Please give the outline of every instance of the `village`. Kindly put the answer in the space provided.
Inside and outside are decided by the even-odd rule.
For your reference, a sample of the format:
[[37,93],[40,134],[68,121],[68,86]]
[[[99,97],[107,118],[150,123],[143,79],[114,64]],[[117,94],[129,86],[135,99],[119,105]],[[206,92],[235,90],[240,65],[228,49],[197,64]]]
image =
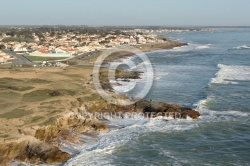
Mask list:
[[65,30],[53,28],[45,31],[37,31],[32,29],[18,28],[13,29],[5,30],[5,32],[0,32],[0,64],[12,64],[15,59],[19,58],[20,60],[15,64],[19,65],[26,64],[30,62],[58,61],[65,60],[87,53],[100,50],[109,49],[123,45],[130,46],[140,45],[141,44],[166,42],[167,39],[160,37],[151,31],[143,29],[123,30],[98,30],[90,31]]

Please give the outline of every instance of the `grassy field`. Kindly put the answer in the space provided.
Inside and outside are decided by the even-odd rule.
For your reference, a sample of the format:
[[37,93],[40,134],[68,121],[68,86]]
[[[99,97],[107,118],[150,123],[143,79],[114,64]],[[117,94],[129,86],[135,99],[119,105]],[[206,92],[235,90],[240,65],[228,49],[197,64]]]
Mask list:
[[34,126],[40,126],[54,124],[57,118],[65,114],[65,110],[72,108],[72,107],[76,108],[80,105],[76,98],[88,96],[92,94],[92,89],[87,84],[91,78],[92,68],[87,66],[88,67],[82,67],[40,68],[28,69],[30,68],[18,68],[0,69],[0,140],[14,138],[18,136],[18,129],[28,128]]
[[67,58],[63,57],[47,57],[33,56],[24,56],[27,58],[32,61],[50,61],[63,60]]
[[5,118],[10,119],[17,118],[21,118],[27,115],[30,115],[32,112],[32,110],[17,109],[11,111],[0,115],[0,118]]

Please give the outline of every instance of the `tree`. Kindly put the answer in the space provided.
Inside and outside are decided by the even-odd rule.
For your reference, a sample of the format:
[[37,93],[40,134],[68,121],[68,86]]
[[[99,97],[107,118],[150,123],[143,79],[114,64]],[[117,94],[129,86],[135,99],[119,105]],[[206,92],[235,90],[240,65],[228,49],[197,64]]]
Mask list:
[[53,30],[50,34],[50,37],[54,37],[56,34]]
[[75,39],[79,42],[81,42],[83,40],[80,38]]
[[9,31],[11,32],[7,32],[6,35],[13,37],[15,36],[15,32],[13,31]]
[[3,49],[7,48],[4,46],[6,45],[1,44],[0,45],[0,50]]
[[167,41],[167,39],[166,38],[162,38],[163,41]]

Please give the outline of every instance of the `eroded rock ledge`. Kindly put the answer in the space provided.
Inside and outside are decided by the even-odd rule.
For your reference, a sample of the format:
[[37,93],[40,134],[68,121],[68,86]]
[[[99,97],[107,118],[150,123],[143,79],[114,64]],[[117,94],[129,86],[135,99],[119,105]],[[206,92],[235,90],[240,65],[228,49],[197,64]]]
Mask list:
[[53,164],[61,162],[65,162],[72,157],[71,156],[71,155],[65,152],[63,152],[57,147],[43,142],[38,140],[31,137],[23,137],[22,139],[15,141],[11,141],[0,143],[1,148],[0,151],[0,165],[6,165],[12,161],[15,160],[15,161],[19,161],[26,162],[34,164],[45,164],[43,163],[49,164]]
[[61,163],[65,162],[71,158],[71,156],[69,153],[61,151],[60,147],[68,143],[76,143],[82,140],[78,137],[78,133],[87,132],[108,131],[107,125],[103,123],[94,117],[90,115],[86,116],[82,116],[78,114],[71,112],[62,117],[58,119],[55,126],[36,127],[32,127],[24,130],[19,130],[21,138],[17,140],[5,141],[0,143],[0,165],[6,165],[13,161],[27,162],[33,164],[52,164]]
[[[93,112],[117,112],[126,113],[130,112],[143,113],[148,112],[146,113],[153,114],[149,117],[156,117],[156,113],[170,113],[168,116],[177,116],[171,113],[178,113],[179,118],[185,119],[189,117],[196,120],[200,115],[200,113],[190,108],[183,107],[176,105],[160,102],[155,102],[143,100],[138,101],[135,105],[125,106],[119,106],[111,104],[100,98],[95,98],[95,101],[89,101],[86,105],[86,103],[80,107],[74,108],[57,120],[56,124],[42,127],[32,127],[19,131],[21,139],[10,141],[5,141],[0,143],[0,165],[6,165],[13,161],[27,162],[33,164],[53,164],[65,162],[71,158],[71,154],[63,151],[59,148],[70,143],[78,143],[82,141],[79,135],[81,133],[108,132],[108,125],[94,116]],[[80,104],[81,99],[78,100]]]

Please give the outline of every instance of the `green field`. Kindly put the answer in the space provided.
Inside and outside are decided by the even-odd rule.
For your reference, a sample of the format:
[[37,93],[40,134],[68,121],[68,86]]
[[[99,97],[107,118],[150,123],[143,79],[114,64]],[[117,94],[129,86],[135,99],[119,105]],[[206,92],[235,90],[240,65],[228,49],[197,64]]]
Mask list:
[[33,56],[24,56],[27,58],[32,61],[49,61],[62,60],[67,58],[65,57],[47,57]]
[[11,111],[0,115],[0,118],[14,119],[15,118],[21,118],[21,117],[29,115],[33,113],[32,110],[14,109],[16,110],[13,110]]

